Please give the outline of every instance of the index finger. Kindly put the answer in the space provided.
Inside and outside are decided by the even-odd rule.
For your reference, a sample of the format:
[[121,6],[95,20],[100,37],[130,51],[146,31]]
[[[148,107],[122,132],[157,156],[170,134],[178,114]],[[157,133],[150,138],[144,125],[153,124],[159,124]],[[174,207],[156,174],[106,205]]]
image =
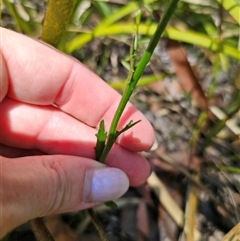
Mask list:
[[[62,110],[67,113],[90,126],[97,127],[103,118],[106,124],[106,128],[108,128],[112,119],[121,97],[116,91],[111,88],[101,79],[85,66],[76,60],[57,51],[51,47],[20,34],[1,28],[1,50],[8,72],[8,76],[4,79],[9,81],[9,87],[7,95],[16,100],[37,105],[50,105],[54,103]],[[135,121],[140,120],[142,121],[122,135],[118,142],[124,147],[131,150],[138,151],[144,150],[150,148],[154,140],[154,134],[151,126],[144,116],[134,107],[130,104],[128,104],[119,123],[119,128],[123,127],[131,120]]]

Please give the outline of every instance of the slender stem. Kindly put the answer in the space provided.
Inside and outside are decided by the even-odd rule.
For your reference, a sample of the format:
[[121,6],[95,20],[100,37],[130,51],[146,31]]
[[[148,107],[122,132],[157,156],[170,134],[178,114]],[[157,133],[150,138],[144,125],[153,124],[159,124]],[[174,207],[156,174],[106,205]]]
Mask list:
[[[114,116],[109,130],[109,134],[107,142],[98,160],[98,161],[103,163],[112,147],[118,136],[119,132],[117,134],[117,126],[124,110],[126,106],[135,87],[152,55],[155,48],[158,43],[161,36],[176,7],[179,0],[172,0],[168,8],[158,26],[144,54],[137,65],[135,67],[135,57],[137,38],[133,40],[131,47],[130,54],[130,70],[129,75],[127,81],[128,83],[125,89],[122,97],[119,104]],[[102,241],[107,241],[109,240],[103,229],[101,225],[96,214],[93,209],[89,209],[88,212],[100,236]],[[104,131],[104,126],[103,129]]]
[[99,162],[104,162],[109,152],[115,141],[115,133],[121,116],[129,100],[132,93],[136,86],[136,85],[142,74],[152,55],[155,48],[158,43],[161,36],[166,26],[175,10],[179,0],[172,0],[167,10],[160,21],[154,34],[151,39],[147,48],[142,57],[137,65],[135,70],[133,70],[128,79],[128,83],[125,89],[120,102],[117,109],[112,121],[109,132],[109,137],[105,147],[100,158]]
[[106,234],[98,217],[96,213],[93,208],[91,208],[87,210],[95,227],[98,232],[99,235],[102,241],[110,241]]
[[34,219],[29,221],[32,229],[37,240],[38,241],[54,241],[54,239],[49,231],[46,226],[42,219],[43,218],[36,218]]

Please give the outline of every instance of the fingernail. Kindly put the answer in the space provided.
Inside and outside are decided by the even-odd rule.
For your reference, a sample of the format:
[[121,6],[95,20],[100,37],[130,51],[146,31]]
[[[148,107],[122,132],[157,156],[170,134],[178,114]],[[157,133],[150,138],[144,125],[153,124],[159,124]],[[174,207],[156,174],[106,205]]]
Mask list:
[[126,192],[129,186],[129,182],[128,178],[124,172],[119,169],[106,167],[107,168],[89,169],[86,173],[83,194],[83,201],[86,202],[105,202],[111,200],[117,199],[118,198]]
[[151,152],[149,151],[154,151],[158,148],[159,144],[157,139],[155,136],[155,140],[152,146],[148,151]]

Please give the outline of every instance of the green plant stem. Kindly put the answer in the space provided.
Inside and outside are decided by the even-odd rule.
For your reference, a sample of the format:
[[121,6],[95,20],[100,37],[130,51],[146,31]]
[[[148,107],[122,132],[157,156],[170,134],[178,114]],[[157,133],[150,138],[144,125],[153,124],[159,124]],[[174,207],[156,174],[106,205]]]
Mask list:
[[105,147],[99,160],[100,162],[104,162],[109,152],[115,141],[115,135],[117,127],[118,124],[121,116],[126,106],[135,87],[151,57],[155,48],[159,41],[161,36],[165,29],[167,24],[176,8],[177,4],[178,4],[179,0],[172,0],[167,10],[160,21],[154,34],[152,37],[150,42],[147,48],[139,62],[136,67],[129,76],[128,84],[127,85],[120,102],[117,109],[110,127],[109,133],[109,137]]
[[[132,123],[132,121],[125,126],[121,131],[117,131],[117,127],[122,114],[129,100],[131,95],[137,84],[144,70],[152,55],[155,48],[159,41],[162,34],[176,7],[179,0],[172,0],[168,8],[158,26],[143,56],[135,67],[135,54],[137,46],[137,37],[133,39],[131,47],[130,55],[130,69],[127,81],[128,83],[125,89],[117,109],[114,116],[109,130],[108,137],[107,141],[100,155],[97,155],[98,161],[103,163],[117,138],[120,134],[134,125],[139,121]],[[102,241],[108,240],[107,236],[98,222],[98,218],[93,209],[89,209],[88,211],[95,226],[98,231]],[[105,132],[103,124],[102,123],[102,128],[100,125],[101,132],[97,134],[97,138],[102,135],[100,134]],[[104,135],[102,139],[105,139]],[[138,21],[137,25],[140,23]]]

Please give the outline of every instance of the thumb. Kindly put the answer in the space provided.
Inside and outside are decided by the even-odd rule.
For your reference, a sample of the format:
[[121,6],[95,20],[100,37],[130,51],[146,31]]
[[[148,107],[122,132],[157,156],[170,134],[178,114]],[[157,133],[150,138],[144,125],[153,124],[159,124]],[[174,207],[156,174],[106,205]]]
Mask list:
[[0,205],[1,214],[0,231],[0,237],[2,237],[13,228],[31,219],[56,213],[75,211],[91,207],[103,202],[118,198],[128,189],[129,183],[128,179],[125,173],[119,169],[107,167],[102,164],[90,159],[71,156],[53,155],[51,156],[34,156],[11,159],[0,156],[1,167],[0,171],[1,181],[1,187],[0,192],[2,199]]

